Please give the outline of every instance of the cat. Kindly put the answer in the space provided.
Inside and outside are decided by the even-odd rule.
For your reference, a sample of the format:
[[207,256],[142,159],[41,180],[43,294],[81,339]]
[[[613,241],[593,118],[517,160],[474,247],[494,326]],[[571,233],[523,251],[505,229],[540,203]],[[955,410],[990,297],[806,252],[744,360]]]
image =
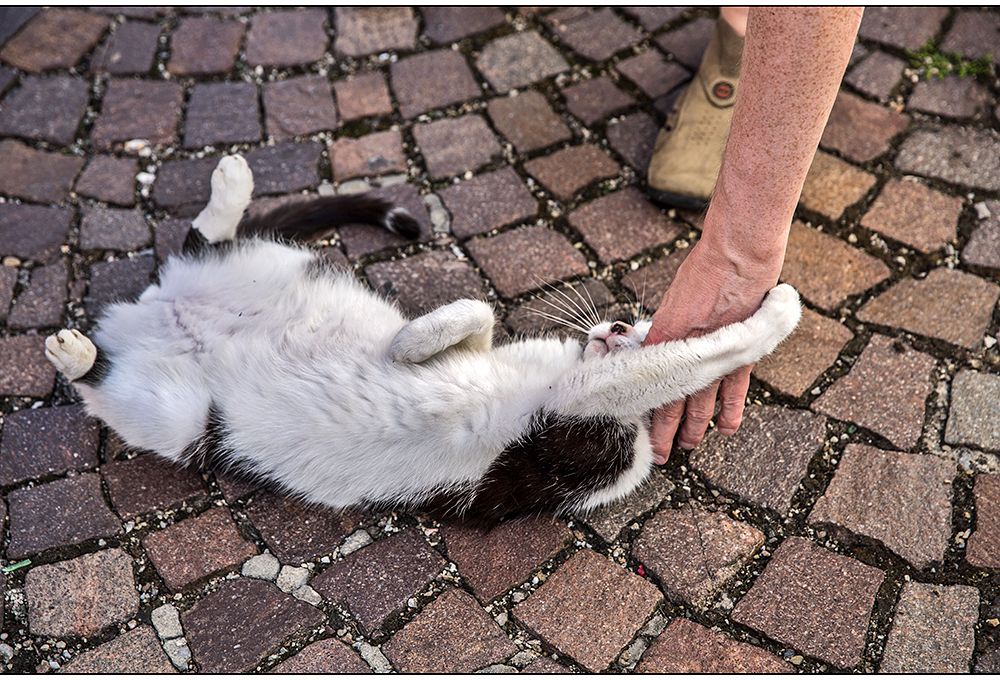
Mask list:
[[242,156],[223,157],[212,175],[210,203],[193,221],[181,254],[168,259],[154,283],[137,300],[108,306],[90,337],[68,328],[46,339],[46,356],[80,393],[90,414],[102,419],[129,444],[178,463],[239,472],[266,480],[303,501],[336,509],[369,506],[430,510],[439,516],[490,525],[523,514],[582,513],[624,497],[646,479],[653,467],[649,429],[651,409],[697,392],[719,378],[766,355],[796,327],[800,314],[798,295],[788,284],[772,289],[754,316],[701,337],[642,347],[650,322],[604,321],[589,330],[586,341],[542,337],[493,346],[494,310],[482,300],[459,300],[411,320],[351,274],[326,265],[322,256],[295,242],[345,223],[367,221],[412,238],[418,234],[418,223],[403,210],[369,195],[323,197],[240,222],[253,190],[252,174]]

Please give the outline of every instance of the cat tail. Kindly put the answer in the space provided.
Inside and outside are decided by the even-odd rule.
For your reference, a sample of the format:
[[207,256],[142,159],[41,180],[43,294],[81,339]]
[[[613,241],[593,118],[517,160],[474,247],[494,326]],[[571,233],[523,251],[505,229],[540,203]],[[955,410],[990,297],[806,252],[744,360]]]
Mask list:
[[246,218],[239,224],[238,236],[265,236],[299,242],[305,242],[319,238],[338,226],[362,223],[381,227],[404,238],[415,239],[420,235],[420,223],[404,209],[393,205],[390,201],[368,194],[323,197],[279,207],[260,216]]

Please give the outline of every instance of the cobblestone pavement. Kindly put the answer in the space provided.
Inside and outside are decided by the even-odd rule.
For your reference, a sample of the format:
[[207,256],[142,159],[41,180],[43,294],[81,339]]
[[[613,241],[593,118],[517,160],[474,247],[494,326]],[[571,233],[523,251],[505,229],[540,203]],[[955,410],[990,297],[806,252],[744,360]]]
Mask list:
[[943,52],[1000,55],[1000,13],[962,8],[869,9],[844,84],[804,188],[781,278],[800,289],[807,307],[800,329],[756,370],[744,427],[732,438],[710,435],[692,454],[679,453],[627,501],[588,517],[548,518],[504,525],[487,535],[417,515],[323,512],[219,476],[194,474],[126,450],[113,433],[83,414],[74,393],[42,357],[42,338],[60,326],[86,327],[107,301],[142,291],[208,197],[208,175],[222,154],[243,152],[256,174],[257,210],[289,194],[351,192],[370,186],[419,215],[423,236],[414,244],[362,226],[344,227],[328,244],[329,255],[415,313],[462,296],[488,296],[510,334],[546,329],[531,313],[543,278],[583,287],[604,308],[629,311],[638,297],[650,313],[699,232],[699,215],[655,209],[639,190],[658,126],[700,59],[713,23],[708,10],[677,8],[458,9],[0,8],[0,476],[4,605],[0,664],[15,671],[543,671],[999,671],[1000,659],[1000,356],[997,345],[1000,268],[1000,141],[994,76],[918,78],[904,55],[935,39]]

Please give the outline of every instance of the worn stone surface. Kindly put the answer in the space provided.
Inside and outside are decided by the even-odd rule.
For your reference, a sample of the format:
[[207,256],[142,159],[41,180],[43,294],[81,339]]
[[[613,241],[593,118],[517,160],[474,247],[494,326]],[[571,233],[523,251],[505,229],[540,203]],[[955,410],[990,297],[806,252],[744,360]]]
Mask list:
[[5,139],[0,142],[0,192],[32,201],[44,203],[59,203],[66,199],[70,191],[73,181],[83,167],[84,161],[78,157],[34,149],[19,141]]
[[[389,247],[399,248],[413,242],[378,227],[357,224],[340,227],[339,233],[349,258],[355,259]],[[420,228],[419,241],[426,242],[434,237],[427,209],[420,195],[414,185],[401,183],[380,188],[371,192],[372,194],[388,200],[398,207],[404,208],[417,221]]]
[[858,32],[860,37],[867,40],[873,40],[890,46],[918,51],[922,47],[936,34],[948,12],[946,7],[872,7],[866,9]]
[[679,247],[668,255],[659,258],[622,277],[622,284],[633,292],[636,299],[642,307],[650,312],[655,312],[659,307],[665,294],[673,280],[681,264],[690,252],[691,244],[678,243],[684,247]]
[[689,71],[673,61],[668,61],[656,50],[650,50],[622,61],[616,67],[619,72],[635,84],[649,97],[653,99],[663,96],[689,79],[692,75]]
[[881,51],[875,51],[863,59],[848,72],[844,81],[864,94],[877,99],[882,102],[887,102],[892,92],[900,81],[907,62]]
[[342,137],[336,140],[329,148],[332,160],[334,180],[341,181],[355,177],[372,176],[406,171],[405,157],[403,153],[401,137],[399,131],[387,130],[371,133],[356,139]]
[[951,481],[956,473],[955,464],[932,455],[908,454],[884,451],[868,446],[851,444],[844,452],[836,472],[824,495],[818,500],[808,517],[811,523],[831,523],[844,527],[857,534],[877,539],[919,569],[942,562],[951,534]]
[[338,122],[337,111],[328,81],[322,76],[306,75],[267,83],[262,86],[267,135],[277,140],[282,141],[324,130],[336,129]]
[[112,624],[123,622],[138,613],[139,597],[134,579],[132,561],[127,553],[117,547],[73,559],[32,568],[26,575],[24,594],[28,607],[31,634],[58,637],[72,635],[90,637]]
[[572,135],[569,129],[552,109],[543,94],[529,89],[514,96],[500,97],[490,100],[487,108],[489,116],[497,130],[511,142],[518,153],[529,153],[570,139]]
[[754,552],[764,545],[765,535],[754,527],[732,520],[724,512],[709,512],[694,501],[685,506],[678,509],[665,508],[644,524],[642,530],[633,547],[633,555],[648,569],[657,575],[668,597],[674,601],[688,603],[700,608],[705,607],[720,588],[749,562]]
[[586,125],[590,126],[611,114],[631,106],[636,101],[633,97],[617,87],[609,76],[600,76],[573,85],[562,90],[562,94],[565,99],[567,110]]
[[465,247],[476,262],[490,278],[499,293],[505,297],[512,297],[536,288],[543,284],[572,276],[586,275],[588,268],[585,259],[564,236],[543,227],[534,226],[512,230],[497,236],[469,241]]
[[35,335],[0,338],[0,391],[4,394],[38,397],[43,397],[51,393],[56,375],[56,370],[44,356],[44,337]]
[[583,517],[584,521],[603,538],[610,542],[614,540],[621,530],[639,516],[657,507],[674,489],[674,485],[655,468],[649,478],[643,485],[623,499],[597,509]]
[[190,469],[181,468],[153,455],[142,455],[132,459],[113,461],[102,466],[101,470],[114,508],[125,519],[154,510],[166,508],[205,493],[200,476]]
[[503,94],[514,88],[518,88],[551,77],[568,69],[569,65],[559,53],[534,30],[530,30],[498,38],[487,45],[476,60],[476,67],[486,78],[496,92]]
[[974,490],[977,526],[967,541],[966,561],[975,567],[995,569],[1000,563],[1000,475],[978,475],[975,480]]
[[834,220],[840,217],[846,208],[858,202],[876,183],[876,177],[824,152],[818,151],[807,174],[800,199],[800,204],[829,218]]
[[161,29],[160,25],[137,21],[127,21],[118,27],[112,35],[95,51],[90,66],[91,73],[106,73],[114,75],[144,75],[149,73],[153,65]]
[[214,144],[229,144],[253,142],[261,139],[260,117],[257,88],[253,83],[240,82],[236,83],[197,83],[192,89],[187,109],[184,143],[185,148],[192,149]]
[[1000,30],[1000,20],[994,13],[979,11],[965,11],[957,15],[941,46],[942,53],[958,52],[970,60],[975,60],[992,53],[993,63],[1000,63],[1000,39],[997,34]]
[[685,619],[677,617],[653,643],[643,657],[636,670],[649,673],[785,673],[792,672],[791,666],[765,651],[746,643],[737,641]]
[[945,441],[950,444],[964,444],[994,451],[1000,450],[1000,377],[988,373],[963,370],[956,374],[950,391],[951,401],[945,435]]
[[416,46],[418,22],[411,7],[335,7],[334,12],[335,32],[334,51],[338,56],[357,57],[387,50],[397,50],[410,51]]
[[135,192],[137,168],[137,160],[103,155],[93,157],[78,178],[74,188],[78,194],[120,206],[130,207],[135,205]]
[[530,218],[537,213],[537,201],[513,169],[507,168],[481,174],[470,180],[446,187],[439,192],[442,202],[451,215],[451,231],[457,238],[464,238],[477,234],[487,233],[495,229]]
[[704,17],[700,17],[684,24],[680,28],[665,33],[656,38],[656,43],[660,48],[669,53],[679,62],[693,71],[699,67],[713,32],[715,21]]
[[564,564],[529,598],[514,607],[514,616],[563,653],[570,655],[590,671],[597,672],[605,669],[653,611],[662,598],[660,591],[647,581],[588,549],[578,552]]
[[405,118],[412,118],[422,113],[462,102],[480,96],[482,92],[462,54],[448,48],[407,57],[391,65],[392,88],[398,102],[401,115]]
[[954,344],[972,349],[978,346],[990,322],[992,311],[1000,294],[1000,287],[993,283],[960,271],[942,268],[933,270],[922,280],[905,279],[860,309],[857,316],[861,321],[900,327],[911,332],[941,339]]
[[39,76],[31,75],[0,105],[0,135],[21,137],[34,140],[42,140],[63,146],[69,145],[75,138],[77,128],[86,111],[88,100],[88,87],[85,81],[63,76]]
[[64,671],[79,674],[171,674],[176,672],[153,630],[147,626],[141,625],[119,637],[90,650],[85,651],[73,659],[63,667]]
[[0,51],[0,59],[13,66],[32,73],[51,70],[70,68],[77,64],[86,52],[96,44],[110,23],[109,19],[86,12],[79,8],[46,8],[30,20]]
[[8,316],[8,327],[19,330],[34,327],[51,327],[60,325],[68,297],[67,282],[67,269],[65,263],[55,263],[50,265],[34,268],[31,272],[29,285],[19,295]]
[[635,170],[640,177],[645,177],[652,154],[659,126],[654,118],[648,114],[640,112],[626,116],[608,127],[607,134],[610,146],[625,159],[628,164]]
[[274,667],[273,672],[282,674],[303,673],[313,674],[346,673],[372,673],[371,668],[362,661],[360,657],[345,644],[335,639],[329,638],[311,644],[293,656]]
[[155,266],[154,258],[150,255],[143,255],[132,259],[121,259],[110,262],[97,263],[91,266],[91,284],[84,302],[87,311],[91,318],[96,318],[100,311],[111,302],[136,300],[148,286]]
[[818,377],[834,364],[844,346],[854,336],[848,328],[807,308],[803,308],[801,320],[795,330],[769,355],[760,360],[753,369],[753,375],[780,391],[793,396],[801,396]]
[[80,225],[80,248],[88,250],[100,249],[105,250],[130,251],[136,250],[149,244],[151,240],[151,232],[140,210],[123,210],[98,207],[85,212]]
[[979,610],[979,594],[977,589],[969,586],[940,586],[932,584],[909,582],[904,585],[895,613],[893,626],[887,637],[881,671],[891,673],[967,673],[975,644],[975,628]]
[[154,145],[169,145],[176,141],[179,115],[184,98],[184,91],[178,83],[166,81],[148,81],[125,79],[111,79],[108,83],[102,106],[91,133],[91,142],[97,151],[109,151],[121,143],[134,139],[144,139]]
[[273,553],[284,563],[299,564],[324,553],[331,552],[340,541],[363,521],[365,515],[359,512],[348,512],[338,513],[318,507],[312,507],[290,498],[267,493],[256,497],[246,508],[246,512]]
[[834,105],[820,142],[822,148],[836,151],[849,160],[856,163],[865,163],[882,155],[889,150],[891,141],[908,128],[910,121],[909,116],[870,102],[858,96],[845,91],[839,91]]
[[782,543],[752,587],[732,612],[731,617],[734,621],[761,631],[774,639],[841,668],[851,668],[860,661],[869,616],[884,573],[877,569],[823,549],[797,537],[789,537]]
[[617,17],[608,7],[598,10],[575,7],[568,7],[546,16],[546,23],[556,36],[578,54],[592,61],[605,61],[615,54],[640,41],[642,36],[637,30]]
[[33,478],[63,473],[68,470],[82,471],[98,465],[97,451],[99,444],[99,425],[97,421],[86,415],[81,406],[63,406],[43,409],[21,411],[6,416],[3,429],[3,438],[0,442],[0,486],[6,486]]
[[485,299],[485,283],[467,260],[460,260],[451,252],[433,251],[400,260],[371,264],[364,270],[373,288],[390,299],[396,301],[405,312],[414,318],[458,299]]
[[498,7],[464,6],[434,6],[419,8],[424,22],[424,34],[437,44],[450,43],[475,34],[492,29],[504,23],[504,14]]
[[171,56],[166,68],[170,73],[183,76],[190,75],[194,76],[228,72],[234,67],[247,25],[238,21],[210,16],[199,17],[182,17],[171,38]]
[[567,214],[567,222],[582,234],[588,245],[594,249],[602,262],[607,263],[629,258],[647,249],[667,243],[679,235],[680,229],[674,222],[645,198],[636,187],[627,187],[591,202]]
[[311,141],[299,142],[284,142],[246,152],[244,156],[253,174],[254,180],[253,197],[272,194],[289,194],[317,186],[320,180],[318,168],[322,152],[321,142]]
[[957,197],[948,196],[917,182],[893,179],[888,182],[861,221],[861,226],[877,231],[886,236],[914,247],[923,252],[931,252],[955,240],[958,219],[962,209],[962,200]]
[[989,91],[982,85],[971,78],[960,78],[954,75],[949,75],[942,79],[935,78],[917,83],[912,94],[907,102],[907,108],[931,114],[963,119],[981,119],[989,114],[991,99]]
[[1000,191],[1000,139],[994,131],[971,128],[959,128],[948,127],[937,129],[918,129],[905,139],[901,145],[894,166],[902,172],[940,179],[947,182],[992,191]]
[[245,46],[247,63],[252,66],[260,65],[274,67],[285,67],[311,63],[322,59],[328,43],[328,39],[324,26],[327,19],[327,10],[318,8],[255,14],[247,33]]
[[351,121],[371,116],[379,116],[392,114],[393,107],[385,77],[380,73],[362,73],[334,82],[333,86],[336,93],[338,109],[341,117],[346,121]]
[[442,179],[474,170],[485,164],[502,151],[500,145],[482,117],[477,114],[470,114],[454,119],[444,119],[428,123],[421,123],[414,126],[412,130],[413,135],[422,153],[431,179]]
[[[42,262],[51,262],[60,256],[60,245],[65,239],[75,212],[69,209],[22,204],[2,203],[0,207],[0,254]],[[31,224],[33,228],[29,230],[16,228],[24,224]]]
[[583,144],[564,148],[548,156],[539,157],[525,163],[525,169],[559,200],[568,201],[579,191],[596,181],[617,176],[621,169],[605,152],[590,144]]

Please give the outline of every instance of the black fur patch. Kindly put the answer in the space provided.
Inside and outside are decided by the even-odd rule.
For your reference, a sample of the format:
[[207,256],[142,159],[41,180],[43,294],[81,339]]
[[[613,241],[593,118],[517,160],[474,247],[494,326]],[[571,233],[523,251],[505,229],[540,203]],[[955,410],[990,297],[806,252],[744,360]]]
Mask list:
[[189,229],[182,247],[182,254],[188,256],[194,256],[202,254],[209,248],[211,244],[207,239],[199,230],[192,227]]
[[111,369],[111,363],[106,353],[99,347],[95,346],[96,352],[96,356],[93,364],[86,374],[82,376],[75,381],[94,387],[101,385],[108,375]]
[[419,234],[419,226],[414,218],[404,211],[391,212],[395,209],[390,201],[368,194],[322,197],[281,206],[263,215],[244,219],[238,229],[239,236],[262,236],[297,242],[305,242],[319,238],[337,227],[349,224],[371,224],[397,233],[407,238],[416,238]]
[[520,515],[549,514],[566,505],[571,504],[612,483],[633,464],[637,428],[610,417],[573,418],[541,413],[535,426],[522,440],[510,445],[497,459],[477,486],[468,490],[443,492],[422,505],[422,509],[445,519],[457,519],[466,523],[488,527]]

